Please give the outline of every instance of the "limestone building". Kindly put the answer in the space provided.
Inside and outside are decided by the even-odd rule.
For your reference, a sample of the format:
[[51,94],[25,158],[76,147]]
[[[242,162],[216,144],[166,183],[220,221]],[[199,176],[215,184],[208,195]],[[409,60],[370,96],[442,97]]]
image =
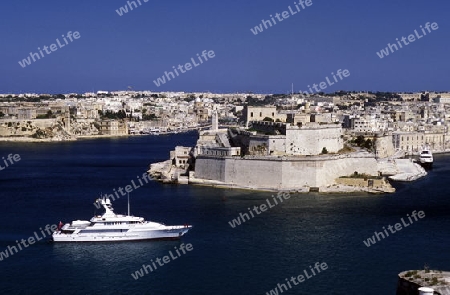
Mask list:
[[126,122],[113,120],[102,120],[100,126],[100,130],[101,134],[108,135],[127,135],[128,133],[128,128]]
[[395,150],[402,150],[410,154],[419,152],[426,146],[430,148],[434,151],[441,151],[445,150],[446,146],[446,138],[445,133],[436,133],[414,132],[393,132],[393,142]]
[[251,121],[262,121],[265,117],[270,118],[274,121],[278,120],[282,122],[286,122],[286,119],[287,115],[285,114],[278,113],[276,107],[274,106],[246,106],[243,111],[243,115],[245,119],[246,124],[247,123]]

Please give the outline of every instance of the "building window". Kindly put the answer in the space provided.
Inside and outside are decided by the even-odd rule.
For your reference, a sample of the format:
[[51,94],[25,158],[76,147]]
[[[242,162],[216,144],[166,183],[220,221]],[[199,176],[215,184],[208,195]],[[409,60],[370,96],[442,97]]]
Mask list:
[[262,117],[262,113],[261,111],[259,116]]
[[253,117],[253,112],[251,112],[250,116]]

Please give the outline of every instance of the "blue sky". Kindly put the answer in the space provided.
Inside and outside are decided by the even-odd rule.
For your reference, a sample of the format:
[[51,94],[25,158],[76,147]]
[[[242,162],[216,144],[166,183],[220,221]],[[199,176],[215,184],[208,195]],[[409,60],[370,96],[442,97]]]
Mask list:
[[[0,23],[1,57],[0,93],[36,92],[41,93],[59,93],[125,89],[129,86],[137,90],[170,91],[252,92],[259,93],[287,93],[294,82],[294,91],[307,90],[307,86],[324,81],[339,69],[348,69],[352,75],[328,88],[326,92],[341,90],[408,91],[431,90],[441,91],[450,90],[448,49],[450,41],[449,0],[424,1],[420,0],[313,0],[311,6],[255,36],[250,30],[261,23],[262,19],[269,20],[269,15],[283,12],[297,0],[261,0],[257,1],[233,0],[149,1],[120,17],[115,10],[127,5],[127,1],[119,0],[36,1],[16,0],[2,3]],[[152,82],[179,64],[184,64],[204,50],[213,50],[216,57],[158,87]],[[437,22],[440,28],[380,60],[376,53],[397,39],[411,34],[428,22]],[[38,52],[38,47],[49,46],[69,31],[79,31],[81,38],[23,68],[17,63],[33,52]]]

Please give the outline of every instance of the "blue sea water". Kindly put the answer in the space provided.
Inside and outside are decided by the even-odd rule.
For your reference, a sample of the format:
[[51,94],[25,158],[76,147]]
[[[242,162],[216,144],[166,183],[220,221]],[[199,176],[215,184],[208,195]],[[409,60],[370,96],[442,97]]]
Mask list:
[[[434,269],[449,270],[450,254],[448,250],[450,221],[448,217],[450,206],[450,156],[436,155],[434,169],[424,178],[412,183],[396,185],[397,193],[382,195],[358,194],[293,194],[289,199],[235,228],[230,227],[229,222],[252,207],[265,203],[273,194],[269,193],[180,185],[167,185],[152,182],[130,193],[132,214],[168,224],[193,224],[194,228],[180,241],[56,244],[40,241],[0,261],[0,294],[265,294],[288,278],[300,275],[316,262],[327,262],[328,269],[283,293],[284,294],[395,294],[398,273],[404,270],[422,268],[425,264]],[[33,236],[44,226],[80,219],[88,221],[96,211],[93,201],[102,193],[113,193],[113,189],[126,186],[147,170],[149,163],[166,160],[175,145],[194,145],[198,135],[194,132],[185,134],[114,139],[81,140],[76,142],[34,144],[0,143],[0,158],[12,153],[21,155],[21,160],[0,172],[0,252],[16,245],[15,241]],[[383,228],[399,222],[414,210],[423,210],[427,216],[367,248],[362,242]],[[158,257],[162,258],[183,243],[192,243],[193,250],[135,281],[130,275]],[[127,201],[125,197],[114,202],[115,212],[122,213],[127,211]]]

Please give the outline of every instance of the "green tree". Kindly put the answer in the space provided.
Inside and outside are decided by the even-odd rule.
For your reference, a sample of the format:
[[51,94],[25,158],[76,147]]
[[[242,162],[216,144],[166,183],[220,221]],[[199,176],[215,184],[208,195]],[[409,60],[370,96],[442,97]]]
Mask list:
[[367,139],[364,143],[364,147],[368,149],[372,149],[373,145],[373,143],[371,139]]
[[155,120],[159,118],[154,114],[143,114],[142,116],[142,120],[145,121]]
[[355,144],[359,147],[361,147],[365,142],[364,136],[363,135],[359,135],[354,141]]

